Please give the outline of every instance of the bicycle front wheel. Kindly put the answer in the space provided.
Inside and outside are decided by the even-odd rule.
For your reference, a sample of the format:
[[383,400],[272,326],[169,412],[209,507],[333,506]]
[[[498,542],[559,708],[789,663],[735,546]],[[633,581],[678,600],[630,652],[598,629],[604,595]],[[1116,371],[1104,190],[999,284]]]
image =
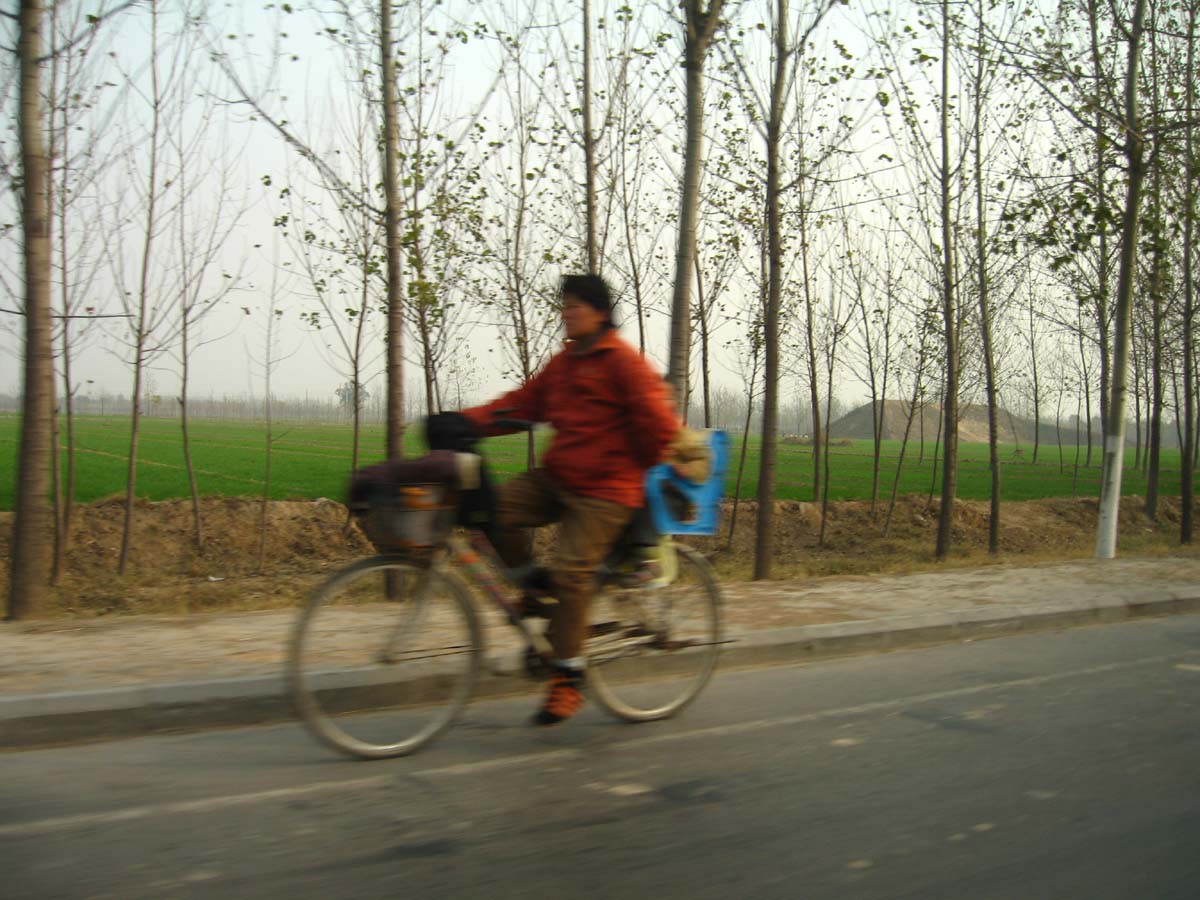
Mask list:
[[478,676],[482,651],[480,626],[467,588],[453,574],[434,568],[420,568],[396,559],[377,557],[356,563],[336,574],[315,591],[300,614],[291,637],[288,670],[291,694],[297,710],[309,730],[325,744],[353,756],[372,759],[400,756],[413,752],[443,731],[467,703]]
[[628,721],[649,721],[671,717],[693,700],[705,686],[715,669],[721,641],[720,590],[711,568],[699,553],[683,545],[671,545],[664,563],[667,570],[664,585],[603,592],[594,602],[592,632],[587,644],[589,684],[596,701],[613,715]]

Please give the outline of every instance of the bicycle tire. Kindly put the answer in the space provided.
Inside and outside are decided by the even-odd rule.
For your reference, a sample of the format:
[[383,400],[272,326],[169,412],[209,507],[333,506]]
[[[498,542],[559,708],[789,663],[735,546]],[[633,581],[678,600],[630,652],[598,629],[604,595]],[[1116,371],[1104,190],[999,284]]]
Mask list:
[[587,646],[589,688],[597,703],[616,718],[632,722],[654,721],[675,715],[698,696],[714,673],[721,645],[721,595],[719,585],[708,563],[696,550],[675,543],[676,576],[666,585],[602,592],[594,606],[592,633]]
[[[482,633],[469,590],[456,575],[438,567],[418,567],[395,557],[380,556],[362,560],[336,573],[313,592],[296,620],[289,642],[287,676],[294,707],[309,731],[325,745],[357,758],[379,759],[408,755],[440,735],[465,708],[478,679],[483,651]],[[349,663],[350,658],[367,660],[367,665]]]

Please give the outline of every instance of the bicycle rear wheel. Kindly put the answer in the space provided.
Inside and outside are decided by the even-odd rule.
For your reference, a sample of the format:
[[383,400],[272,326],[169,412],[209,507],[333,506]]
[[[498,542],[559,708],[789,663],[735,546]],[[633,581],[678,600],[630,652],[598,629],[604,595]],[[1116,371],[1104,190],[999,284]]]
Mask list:
[[593,605],[592,632],[586,647],[591,692],[599,704],[615,716],[628,721],[648,721],[666,718],[678,712],[701,692],[715,669],[721,641],[720,589],[710,567],[701,555],[686,546],[672,545],[666,565],[669,571],[664,585],[602,592]]
[[395,757],[413,752],[448,727],[467,702],[479,674],[483,638],[468,589],[453,574],[434,568],[420,568],[392,558],[378,557],[355,563],[335,575],[314,592],[299,616],[291,636],[288,669],[291,696],[303,722],[318,739],[340,751],[361,758]]

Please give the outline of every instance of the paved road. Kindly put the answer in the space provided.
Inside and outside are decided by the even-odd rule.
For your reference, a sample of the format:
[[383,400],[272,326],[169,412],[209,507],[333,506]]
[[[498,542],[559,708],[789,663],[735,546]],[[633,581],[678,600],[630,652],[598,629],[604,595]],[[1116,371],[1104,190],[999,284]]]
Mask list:
[[1189,898],[1200,896],[1200,616],[1183,617],[721,675],[698,705],[674,722],[637,726],[614,724],[593,708],[567,727],[544,734],[521,725],[533,701],[477,704],[463,725],[412,759],[372,763],[342,762],[289,725],[0,755],[0,868],[5,898],[516,898],[1001,898]]

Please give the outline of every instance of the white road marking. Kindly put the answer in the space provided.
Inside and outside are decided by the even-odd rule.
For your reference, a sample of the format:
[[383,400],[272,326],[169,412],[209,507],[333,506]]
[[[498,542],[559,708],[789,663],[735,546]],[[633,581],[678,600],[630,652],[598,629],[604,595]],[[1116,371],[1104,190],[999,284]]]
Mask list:
[[1195,672],[1200,672],[1200,665],[1181,663],[1175,665],[1175,668],[1182,671]]
[[856,738],[837,738],[830,742],[832,746],[844,747],[848,747],[860,745],[862,741]]
[[653,792],[653,788],[643,784],[623,784],[619,785],[615,785],[608,789],[609,793],[622,797],[629,797],[645,795]]
[[[1150,657],[1043,675],[908,696],[807,713],[638,737],[605,745],[606,752],[616,752],[682,740],[743,734],[816,721],[901,709],[911,705],[1016,688],[1042,685],[1059,681],[1174,661],[1181,658],[1177,655]],[[315,794],[375,788],[394,784],[397,776],[392,773],[362,778],[333,781],[195,800],[152,804],[136,807],[0,825],[0,837],[23,837],[157,817],[208,812]],[[409,777],[468,775],[516,766],[587,757],[595,753],[592,748],[580,747],[546,752],[524,753],[473,762],[429,768],[408,773]]]
[[0,837],[29,836],[155,817],[205,812],[248,805],[268,800],[285,799],[333,791],[379,787],[394,783],[394,775],[379,775],[357,779],[315,783],[299,786],[188,801],[154,804],[104,812],[82,814],[0,826]]

